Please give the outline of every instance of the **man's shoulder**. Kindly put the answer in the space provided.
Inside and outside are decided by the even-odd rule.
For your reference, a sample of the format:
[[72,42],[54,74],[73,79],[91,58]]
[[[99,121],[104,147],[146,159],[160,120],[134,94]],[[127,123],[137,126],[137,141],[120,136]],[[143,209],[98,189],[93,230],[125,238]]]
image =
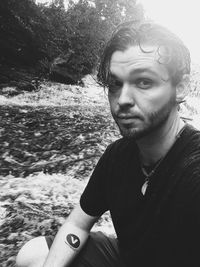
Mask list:
[[183,140],[186,145],[185,148],[187,152],[187,156],[190,157],[192,158],[190,159],[200,159],[200,131],[192,126],[191,125],[187,125],[185,130],[185,134],[184,135]]
[[192,139],[190,140],[200,139],[200,130],[199,130],[193,126],[189,124],[186,124],[185,128],[186,136],[190,137]]
[[191,174],[191,173],[194,169],[195,168],[199,166],[200,168],[200,131],[190,125],[186,125],[185,129],[176,147],[175,152],[177,152],[176,157],[176,161],[178,170],[182,173],[183,173],[187,172]]
[[183,140],[185,145],[185,147],[180,156],[178,165],[177,172],[180,172],[181,176],[184,179],[181,179],[183,184],[185,188],[189,188],[195,184],[197,185],[198,183],[199,192],[200,190],[200,131],[193,127],[194,126],[187,125],[186,130],[185,136]]

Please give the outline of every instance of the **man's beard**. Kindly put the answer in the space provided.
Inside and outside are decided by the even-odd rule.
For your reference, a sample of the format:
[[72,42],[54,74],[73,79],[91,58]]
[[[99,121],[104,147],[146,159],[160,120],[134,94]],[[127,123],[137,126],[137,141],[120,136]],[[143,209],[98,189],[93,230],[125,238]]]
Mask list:
[[123,126],[119,126],[121,125],[115,120],[119,128],[121,135],[126,138],[130,138],[139,139],[147,136],[158,129],[162,127],[168,119],[173,108],[174,108],[175,104],[174,100],[171,99],[166,105],[159,110],[148,115],[148,121],[145,121],[145,119],[143,119],[144,124],[141,128],[127,125],[127,127]]

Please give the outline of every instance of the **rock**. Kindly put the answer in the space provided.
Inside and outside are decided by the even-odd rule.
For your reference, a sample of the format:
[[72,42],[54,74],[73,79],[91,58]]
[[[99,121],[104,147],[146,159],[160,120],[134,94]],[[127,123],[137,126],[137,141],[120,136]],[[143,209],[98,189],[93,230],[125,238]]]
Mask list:
[[80,75],[69,69],[68,59],[67,57],[65,58],[60,56],[56,58],[55,58],[52,63],[50,69],[50,79],[53,81],[68,84],[76,84],[80,82],[81,80],[81,75]]
[[0,65],[0,94],[8,96],[14,96],[19,94],[25,91],[31,92],[32,91],[37,90],[37,89],[39,85],[39,79],[35,72],[34,71],[29,69],[19,69],[13,68],[6,66],[3,69]]
[[6,86],[8,87],[3,87],[1,92],[3,95],[10,96],[18,95],[19,93],[19,92],[16,87],[12,87]]

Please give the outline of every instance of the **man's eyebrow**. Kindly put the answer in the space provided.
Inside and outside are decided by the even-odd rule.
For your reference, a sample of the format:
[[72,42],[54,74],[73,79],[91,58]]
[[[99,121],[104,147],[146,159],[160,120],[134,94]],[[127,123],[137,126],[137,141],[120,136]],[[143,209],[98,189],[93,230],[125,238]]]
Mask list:
[[[147,67],[143,68],[141,68],[133,69],[131,72],[130,70],[130,75],[134,75],[146,73],[154,76],[155,77],[159,77],[163,76],[162,78],[163,80],[167,80],[171,77],[169,77],[169,73],[165,74],[161,74],[160,72],[160,74],[155,70],[150,67],[149,68]],[[164,76],[168,75],[167,76],[167,77]]]
[[142,73],[146,72],[157,76],[158,75],[156,71],[155,71],[150,68],[138,68],[136,69],[132,69],[134,70],[130,71],[130,74],[135,74]]
[[[152,68],[148,68],[144,67],[146,68],[142,68],[132,69],[134,70],[130,71],[130,74],[137,74],[146,73],[144,72],[148,73],[158,76],[157,72],[151,69]],[[111,72],[110,73],[110,78],[117,79],[119,79],[118,76]]]

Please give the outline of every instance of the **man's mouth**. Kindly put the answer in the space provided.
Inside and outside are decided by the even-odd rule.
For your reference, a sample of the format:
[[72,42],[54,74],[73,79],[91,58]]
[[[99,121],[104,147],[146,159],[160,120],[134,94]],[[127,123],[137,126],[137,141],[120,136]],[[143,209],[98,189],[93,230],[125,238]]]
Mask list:
[[138,120],[141,120],[141,117],[140,116],[130,115],[119,115],[118,117],[117,115],[117,119],[120,123],[129,124],[127,123],[132,123]]

